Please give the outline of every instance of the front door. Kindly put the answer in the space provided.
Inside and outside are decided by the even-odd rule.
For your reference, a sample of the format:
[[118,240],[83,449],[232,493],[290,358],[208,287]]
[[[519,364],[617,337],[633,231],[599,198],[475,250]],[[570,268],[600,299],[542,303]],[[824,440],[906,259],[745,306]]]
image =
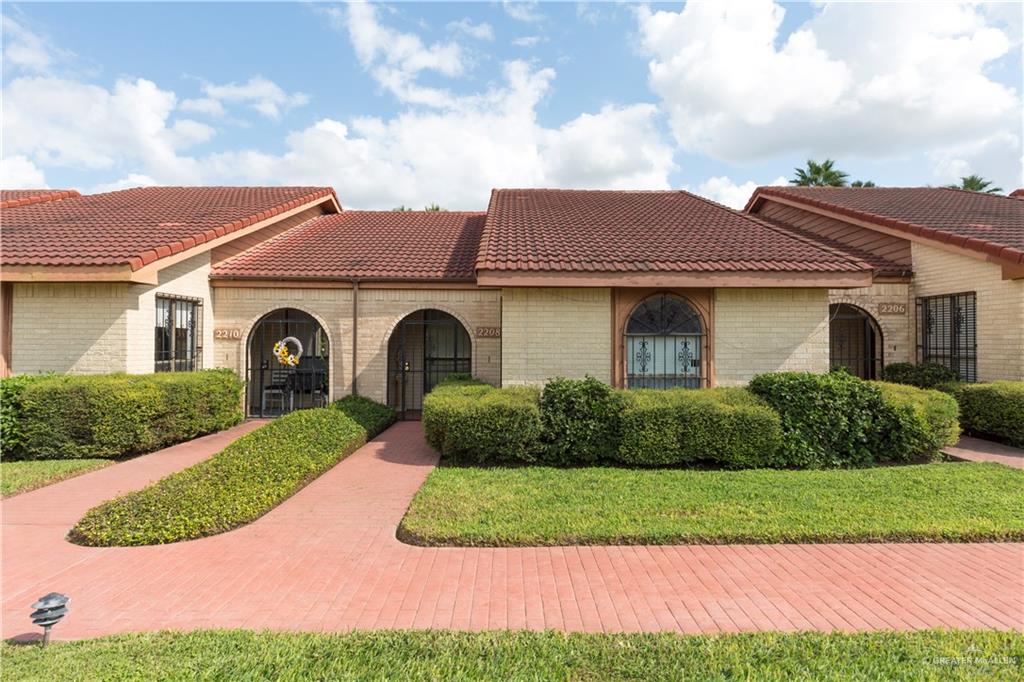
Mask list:
[[421,413],[423,397],[450,373],[471,373],[471,342],[468,333],[459,321],[449,314],[438,310],[422,310],[411,314],[402,320],[393,333],[389,343],[388,402],[403,419],[418,419]]

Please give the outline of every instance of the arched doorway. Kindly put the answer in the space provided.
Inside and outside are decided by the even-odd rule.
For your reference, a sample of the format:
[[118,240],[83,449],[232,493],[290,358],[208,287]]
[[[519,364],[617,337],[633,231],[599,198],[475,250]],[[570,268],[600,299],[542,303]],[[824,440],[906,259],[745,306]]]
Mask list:
[[880,379],[883,363],[883,337],[879,326],[873,317],[861,308],[849,304],[842,303],[830,305],[830,367],[834,369],[842,367],[858,377],[865,379]]
[[630,388],[699,388],[706,384],[703,357],[704,325],[698,310],[681,298],[668,294],[657,294],[643,300],[632,312],[625,325],[624,349],[626,362],[626,386]]
[[282,308],[267,314],[254,325],[247,343],[247,392],[246,407],[247,415],[260,417],[277,416],[296,410],[326,405],[329,399],[329,341],[325,329],[309,314],[298,309]]
[[451,373],[470,373],[472,369],[471,358],[472,348],[469,333],[455,317],[443,310],[425,309],[414,312],[403,318],[392,333],[388,343],[388,401],[402,419],[419,419],[423,396]]

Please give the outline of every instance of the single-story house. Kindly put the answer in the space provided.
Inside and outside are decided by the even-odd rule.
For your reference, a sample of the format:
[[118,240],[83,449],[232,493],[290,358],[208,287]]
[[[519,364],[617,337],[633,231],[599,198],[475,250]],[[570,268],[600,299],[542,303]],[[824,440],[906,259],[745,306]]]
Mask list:
[[0,207],[0,372],[147,372],[229,367],[246,379],[248,414],[277,414],[358,393],[391,404],[408,416],[417,415],[424,393],[450,372],[469,372],[496,385],[537,384],[555,376],[593,376],[619,387],[698,387],[742,384],[758,373],[779,370],[825,371],[838,364],[871,379],[891,362],[934,361],[953,367],[967,380],[1024,379],[1024,199],[936,188],[759,188],[740,212],[683,191],[493,190],[486,212],[344,210],[334,190],[326,187],[152,187],[83,196],[72,190],[4,190]]

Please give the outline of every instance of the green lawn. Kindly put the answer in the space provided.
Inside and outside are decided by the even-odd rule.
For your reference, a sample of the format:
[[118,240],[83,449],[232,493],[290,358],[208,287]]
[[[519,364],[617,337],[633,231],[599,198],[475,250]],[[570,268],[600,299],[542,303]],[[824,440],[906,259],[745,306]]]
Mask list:
[[989,631],[833,634],[756,634],[687,637],[671,634],[569,634],[501,631],[477,633],[433,631],[357,632],[337,635],[252,633],[244,631],[211,631],[192,633],[151,633],[72,643],[57,643],[44,650],[35,645],[1,646],[4,680],[352,680],[733,680],[979,680],[1020,679],[1024,642],[1020,634]]
[[0,463],[0,495],[6,497],[30,490],[97,469],[112,463],[110,459],[72,459],[67,460],[6,461]]
[[713,471],[685,470],[645,470],[603,467],[563,469],[536,466],[513,468],[440,467],[432,472],[412,503],[399,528],[399,538],[417,544],[479,546],[629,544],[930,541],[1024,541],[1024,471],[989,463],[939,463],[923,465],[852,470],[789,471],[771,470]]

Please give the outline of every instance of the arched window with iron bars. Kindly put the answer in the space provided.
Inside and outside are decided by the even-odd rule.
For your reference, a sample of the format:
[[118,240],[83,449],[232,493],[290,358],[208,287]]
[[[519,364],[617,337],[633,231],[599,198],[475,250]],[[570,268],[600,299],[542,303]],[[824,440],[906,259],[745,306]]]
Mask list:
[[633,311],[627,321],[625,329],[626,385],[630,388],[701,388],[704,384],[703,367],[703,350],[704,326],[700,315],[694,307],[681,298],[668,294],[657,294],[642,301]]

